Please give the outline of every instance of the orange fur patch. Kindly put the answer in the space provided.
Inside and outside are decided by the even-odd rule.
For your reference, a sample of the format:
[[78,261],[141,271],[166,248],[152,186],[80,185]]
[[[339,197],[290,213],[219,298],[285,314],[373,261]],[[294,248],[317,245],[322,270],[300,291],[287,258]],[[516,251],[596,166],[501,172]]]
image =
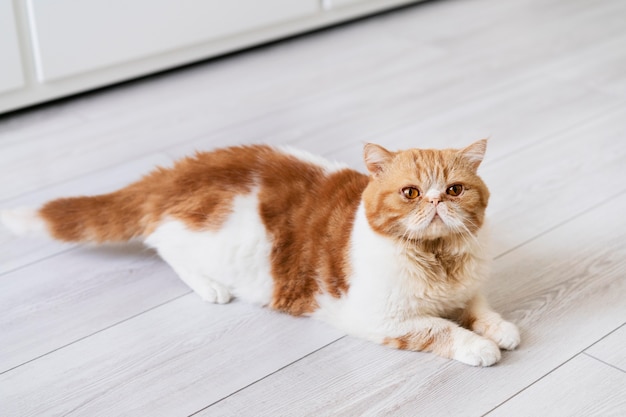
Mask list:
[[191,228],[197,230],[216,230],[226,220],[231,211],[232,201],[236,195],[249,192],[254,184],[253,174],[265,154],[272,153],[271,148],[258,146],[222,149],[209,153],[199,153],[194,157],[184,158],[171,168],[159,168],[139,181],[113,193],[98,196],[69,198],[50,201],[38,212],[47,223],[54,238],[66,241],[82,241],[107,242],[124,241],[149,234],[167,216],[184,221]]
[[449,358],[453,355],[453,347],[452,328],[446,327],[439,330],[430,329],[426,329],[422,331],[413,332],[400,337],[390,338],[384,338],[383,344],[390,347],[402,350],[422,351],[427,352],[433,352],[441,356]]
[[270,164],[264,172],[259,195],[261,217],[273,239],[272,269],[275,285],[272,307],[295,315],[311,313],[316,310],[315,296],[323,290],[336,298],[348,291],[348,245],[354,217],[361,199],[361,194],[367,183],[367,177],[354,171],[346,169],[328,175],[318,167],[289,156],[281,156],[276,164]]

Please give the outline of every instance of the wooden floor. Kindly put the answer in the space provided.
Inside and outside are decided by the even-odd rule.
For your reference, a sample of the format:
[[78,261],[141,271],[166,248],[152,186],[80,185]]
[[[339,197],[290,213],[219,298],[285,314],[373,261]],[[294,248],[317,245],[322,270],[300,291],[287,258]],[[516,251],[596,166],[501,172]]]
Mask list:
[[482,174],[493,194],[489,211],[495,241],[496,259],[488,295],[494,307],[521,328],[523,343],[493,368],[474,368],[426,354],[397,351],[353,338],[312,319],[293,318],[235,301],[225,306],[202,303],[153,252],[137,247],[82,248],[0,234],[0,415],[5,416],[456,416],[626,416],[626,2],[619,0],[444,0],[434,1],[61,102],[0,117],[0,208],[38,204],[54,196],[105,192],[136,179],[152,167],[197,149],[256,142],[293,145],[362,168],[362,144],[371,140],[392,148],[461,146],[483,137],[491,138]]

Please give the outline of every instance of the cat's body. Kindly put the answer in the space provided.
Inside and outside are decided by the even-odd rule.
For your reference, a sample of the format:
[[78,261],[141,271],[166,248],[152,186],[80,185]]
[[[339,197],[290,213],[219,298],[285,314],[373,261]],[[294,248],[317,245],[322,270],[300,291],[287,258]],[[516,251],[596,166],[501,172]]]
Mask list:
[[415,150],[393,153],[375,145],[367,145],[364,153],[370,176],[301,152],[262,146],[227,148],[184,159],[170,169],[158,169],[138,182],[109,195],[54,200],[36,211],[4,211],[3,222],[15,230],[46,231],[55,238],[67,241],[113,242],[138,238],[152,247],[198,295],[211,302],[225,303],[234,297],[292,314],[318,317],[351,334],[402,349],[430,351],[474,365],[491,365],[501,358],[499,348],[513,349],[520,342],[517,329],[488,308],[479,291],[488,274],[489,257],[486,252],[482,226],[489,193],[476,173],[487,143],[482,141],[462,150]]

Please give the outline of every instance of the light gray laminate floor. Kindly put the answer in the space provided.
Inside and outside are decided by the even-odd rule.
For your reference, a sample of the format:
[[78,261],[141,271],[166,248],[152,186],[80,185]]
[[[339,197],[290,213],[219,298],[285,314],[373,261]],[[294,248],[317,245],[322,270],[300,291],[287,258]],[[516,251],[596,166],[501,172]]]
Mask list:
[[524,341],[493,368],[473,368],[429,354],[398,351],[353,338],[314,320],[286,316],[235,301],[225,306],[202,303],[153,252],[139,246],[86,248],[0,234],[0,415],[5,416],[191,416],[626,416],[626,31],[626,2],[619,0],[444,0],[425,3],[242,53],[0,118],[0,207],[38,204],[55,196],[104,192],[136,179],[152,167],[198,149],[257,142],[292,145],[361,168],[362,144],[375,141],[391,148],[460,146],[490,136],[489,150],[481,171],[492,192],[489,215],[494,237],[494,274],[487,292],[492,305],[520,327]]

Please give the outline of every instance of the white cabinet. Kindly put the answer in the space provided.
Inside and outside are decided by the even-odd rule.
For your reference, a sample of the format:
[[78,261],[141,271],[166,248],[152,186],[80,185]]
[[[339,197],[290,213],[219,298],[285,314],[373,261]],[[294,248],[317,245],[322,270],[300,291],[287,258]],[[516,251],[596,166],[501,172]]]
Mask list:
[[24,83],[24,78],[15,21],[15,17],[12,0],[0,0],[0,94],[23,87]]
[[420,0],[0,0],[0,113],[35,104],[160,71],[315,29]]
[[134,60],[249,31],[316,13],[319,8],[318,0],[62,0],[28,0],[28,15],[35,35],[34,39],[37,75],[40,81],[45,82]]

